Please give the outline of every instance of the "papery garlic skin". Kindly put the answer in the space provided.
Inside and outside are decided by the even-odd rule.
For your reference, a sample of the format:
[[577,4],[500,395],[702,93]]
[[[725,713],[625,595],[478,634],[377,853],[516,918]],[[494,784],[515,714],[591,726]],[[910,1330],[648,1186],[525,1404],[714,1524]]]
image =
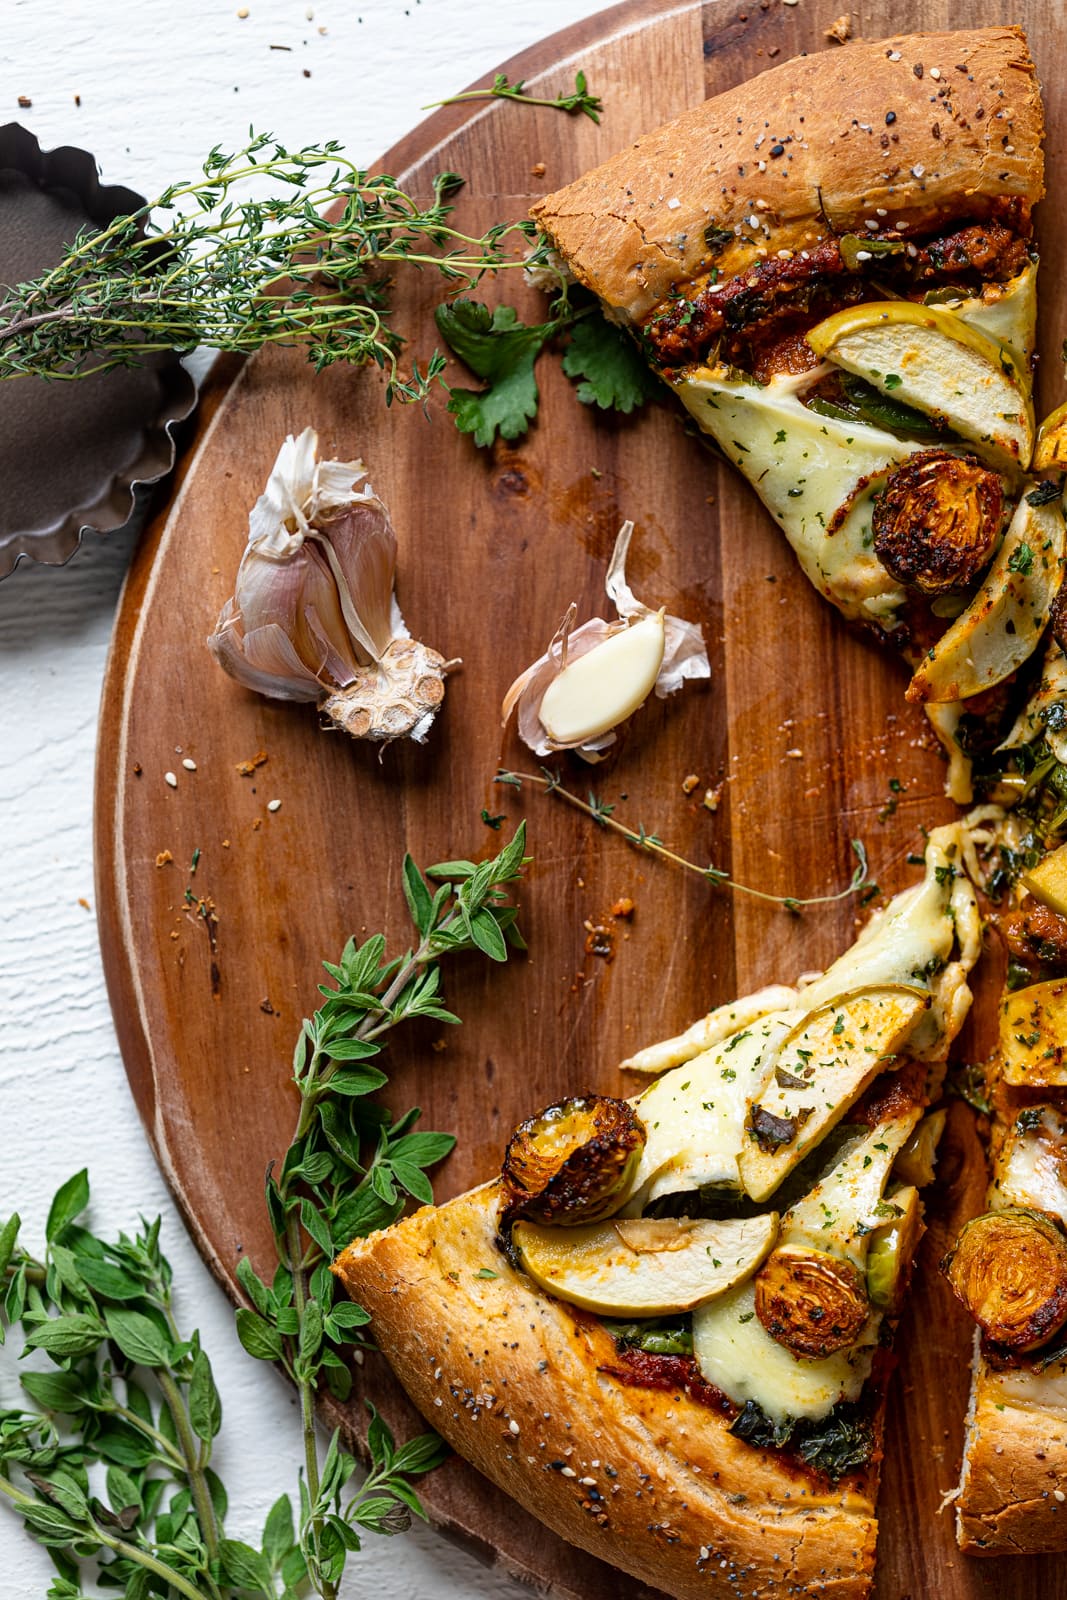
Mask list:
[[688,679],[710,678],[710,665],[700,626],[642,604],[626,583],[625,566],[634,524],[627,520],[620,530],[604,583],[619,615],[614,624],[597,617],[574,629],[577,608],[572,604],[544,655],[515,680],[504,699],[501,716],[505,724],[517,708],[519,736],[536,755],[545,756],[558,750],[573,749],[584,759],[595,763],[615,740],[614,730],[638,709],[651,691],[660,699],[676,691]]
[[283,443],[264,491],[249,514],[249,538],[236,578],[234,595],[223,608],[208,645],[221,667],[245,686],[276,699],[317,702],[329,720],[355,737],[386,741],[406,735],[422,742],[444,697],[444,676],[454,663],[410,637],[395,599],[396,540],[385,505],[372,493],[362,462],[319,461],[317,433],[310,428]]

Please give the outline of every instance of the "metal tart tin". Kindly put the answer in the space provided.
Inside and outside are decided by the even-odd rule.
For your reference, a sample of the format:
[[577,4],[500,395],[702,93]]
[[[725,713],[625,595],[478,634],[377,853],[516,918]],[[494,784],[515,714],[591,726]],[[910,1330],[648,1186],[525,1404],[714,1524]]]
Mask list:
[[[7,576],[22,557],[57,566],[73,556],[86,529],[104,533],[128,521],[137,485],[154,483],[171,469],[175,459],[174,426],[191,412],[196,402],[196,384],[174,353],[149,356],[143,365],[74,381],[22,378],[0,382],[0,578]],[[88,152],[67,146],[44,152],[33,135],[15,122],[0,126],[0,286],[30,279],[55,262],[85,223],[104,223],[145,203],[128,188],[100,184],[94,158]]]

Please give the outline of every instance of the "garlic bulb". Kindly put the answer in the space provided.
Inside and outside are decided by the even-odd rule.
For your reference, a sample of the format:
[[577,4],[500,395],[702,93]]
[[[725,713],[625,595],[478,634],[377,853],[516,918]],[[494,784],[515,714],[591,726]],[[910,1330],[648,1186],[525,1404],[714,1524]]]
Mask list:
[[637,710],[652,690],[661,699],[678,689],[686,679],[709,678],[710,666],[700,627],[642,604],[626,583],[625,566],[634,524],[627,520],[620,530],[605,579],[605,589],[619,616],[614,623],[596,617],[575,628],[576,606],[572,603],[546,652],[513,683],[503,702],[502,713],[505,724],[517,706],[519,736],[538,755],[574,748],[586,761],[595,762],[616,739],[613,730]]
[[444,696],[444,676],[455,664],[410,637],[393,594],[397,542],[385,507],[366,482],[363,462],[319,461],[316,430],[307,427],[299,437],[289,436],[282,445],[265,490],[250,513],[248,542],[238,570],[234,591],[207,643],[219,664],[242,685],[276,699],[317,702],[331,721],[355,737],[386,741],[406,735],[423,742]]

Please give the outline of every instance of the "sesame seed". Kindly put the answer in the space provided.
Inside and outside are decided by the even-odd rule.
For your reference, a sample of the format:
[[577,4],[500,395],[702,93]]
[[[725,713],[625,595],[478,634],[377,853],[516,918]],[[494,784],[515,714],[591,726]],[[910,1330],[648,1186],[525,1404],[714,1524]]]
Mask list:
[[681,202],[677,197],[672,197],[667,202],[668,208],[674,210],[680,208]]
[[898,51],[890,51],[887,58],[891,61],[895,62],[901,60],[901,53]]
[[268,804],[267,808],[269,812],[274,813],[281,809],[282,801],[279,799],[272,799]]
[[509,1432],[513,1435],[518,1435],[520,1431],[519,1425],[513,1418],[509,1423]]
[[575,1478],[577,1475],[574,1469],[568,1466],[565,1466],[560,1469],[562,1477]]
[[752,214],[747,219],[749,226],[756,229],[759,225],[759,218],[757,214]]
[[894,124],[896,120],[896,113],[892,111],[886,112],[885,121],[886,125],[890,126]]
[[192,772],[197,770],[197,763],[192,759],[187,757],[183,759],[182,765],[185,769]]
[[860,261],[868,261],[872,259],[872,253],[867,251],[860,250],[856,252],[856,259]]
[[930,70],[930,75],[935,81],[939,81],[942,75],[940,69],[936,67],[932,67]]
[[1063,1503],[1067,1498],[1064,1491],[1058,1488],[1053,1490],[1053,1496],[1059,1503]]
[[918,179],[924,175],[925,169],[922,164],[916,164],[911,169],[912,176]]
[[867,218],[865,221],[865,225],[868,230],[878,231],[880,225],[877,218]]
[[175,788],[177,787],[177,777],[171,770],[164,773],[164,780],[170,787]]
[[580,1479],[579,1482],[582,1486],[589,1487],[595,1486],[597,1480],[593,1477],[587,1476]]

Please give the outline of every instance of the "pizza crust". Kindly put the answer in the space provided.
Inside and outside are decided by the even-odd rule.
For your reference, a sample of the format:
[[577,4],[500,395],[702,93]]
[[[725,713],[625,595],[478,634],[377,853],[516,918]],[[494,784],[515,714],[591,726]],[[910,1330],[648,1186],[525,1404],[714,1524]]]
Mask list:
[[1002,1376],[990,1370],[980,1355],[977,1359],[960,1491],[956,1506],[957,1540],[962,1551],[974,1555],[1061,1553],[1067,1546],[1067,1377],[1062,1364],[1040,1376],[1020,1371]]
[[[715,265],[723,278],[734,275],[765,254],[803,249],[828,232],[866,231],[866,219],[923,228],[987,216],[994,201],[1008,196],[1033,204],[1044,194],[1042,142],[1044,127],[1039,89],[1024,33],[1018,26],[910,35],[875,42],[859,41],[809,57],[797,57],[719,95],[645,136],[598,168],[534,205],[532,214],[579,280],[624,318],[639,320],[666,296]],[[713,257],[704,238],[709,225],[734,237]]]
[[782,1600],[817,1593],[829,1600],[861,1600],[869,1594],[874,1565],[876,1468],[835,1491],[773,1453],[750,1446],[729,1433],[726,1420],[679,1389],[661,1390],[625,1385],[600,1369],[619,1360],[613,1340],[600,1324],[545,1295],[509,1265],[496,1246],[498,1184],[481,1187],[439,1208],[425,1207],[390,1229],[352,1243],[333,1267],[349,1291],[372,1315],[377,1340],[417,1408],[460,1454],[563,1538],[680,1600],[712,1600],[715,1596]]

